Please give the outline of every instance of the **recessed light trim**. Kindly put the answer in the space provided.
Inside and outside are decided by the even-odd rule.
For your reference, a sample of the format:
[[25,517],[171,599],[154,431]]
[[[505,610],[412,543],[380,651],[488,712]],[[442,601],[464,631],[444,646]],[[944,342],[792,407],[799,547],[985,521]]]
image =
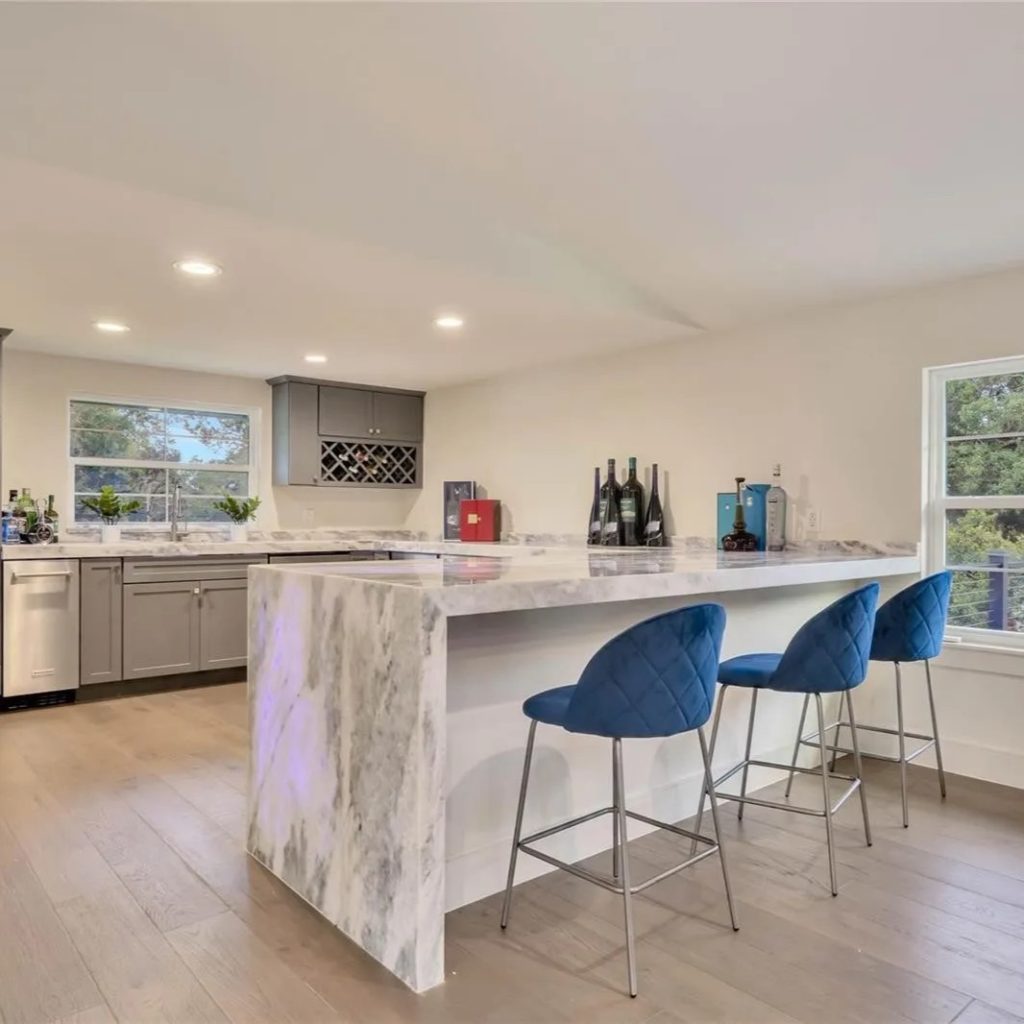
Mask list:
[[440,328],[448,330],[459,329],[464,325],[464,321],[462,317],[452,314],[448,314],[437,317],[434,321],[435,325]]
[[122,334],[130,331],[130,327],[125,324],[116,321],[104,320],[93,321],[94,328],[105,333],[111,333]]
[[304,358],[306,362],[319,364],[326,363],[327,357],[321,354],[307,354]]
[[210,277],[219,276],[222,272],[222,267],[209,261],[198,259],[184,259],[173,263],[175,269],[186,275],[200,277]]

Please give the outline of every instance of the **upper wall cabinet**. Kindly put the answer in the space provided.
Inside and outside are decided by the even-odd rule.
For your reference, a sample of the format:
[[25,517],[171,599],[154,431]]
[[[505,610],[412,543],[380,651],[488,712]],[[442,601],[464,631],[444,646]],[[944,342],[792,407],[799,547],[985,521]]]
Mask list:
[[270,380],[273,390],[273,474],[274,484],[376,487],[419,487],[421,476],[423,425],[423,394],[415,392],[377,389],[359,385],[336,384],[300,378],[283,377]]

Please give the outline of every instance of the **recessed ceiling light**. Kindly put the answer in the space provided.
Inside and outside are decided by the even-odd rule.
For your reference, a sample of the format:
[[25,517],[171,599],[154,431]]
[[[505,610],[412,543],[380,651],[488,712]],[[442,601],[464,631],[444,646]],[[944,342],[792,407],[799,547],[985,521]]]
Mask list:
[[223,269],[218,265],[204,260],[196,259],[186,259],[174,263],[174,268],[180,272],[191,276],[208,277],[221,275]]
[[97,330],[108,333],[126,333],[131,329],[125,324],[113,321],[100,320],[102,321],[96,321],[92,324]]
[[460,316],[454,315],[443,315],[434,320],[435,325],[444,329],[457,329],[463,327],[464,321]]
[[320,354],[308,354],[304,357],[306,362],[313,363],[325,363],[327,360],[327,356]]

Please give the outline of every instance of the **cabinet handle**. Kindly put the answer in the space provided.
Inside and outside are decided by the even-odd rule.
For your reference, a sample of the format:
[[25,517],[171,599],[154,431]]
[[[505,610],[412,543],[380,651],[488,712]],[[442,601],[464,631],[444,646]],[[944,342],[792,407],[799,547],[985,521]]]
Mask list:
[[73,575],[69,569],[63,571],[24,573],[20,573],[16,571],[12,571],[11,576],[12,583],[20,579],[39,578],[69,578]]

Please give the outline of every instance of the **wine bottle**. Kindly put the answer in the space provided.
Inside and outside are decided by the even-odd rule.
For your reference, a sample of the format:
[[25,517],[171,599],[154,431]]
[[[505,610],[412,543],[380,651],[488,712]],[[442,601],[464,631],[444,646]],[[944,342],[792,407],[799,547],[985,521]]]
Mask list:
[[781,484],[781,466],[777,463],[774,467],[772,485],[766,494],[766,547],[768,551],[779,552],[785,550],[785,531],[787,500],[787,495]]
[[643,523],[643,487],[637,478],[635,457],[629,457],[628,462],[628,478],[623,487],[620,502],[620,515],[623,526],[623,543],[627,546],[638,546],[642,543]]
[[599,467],[594,467],[594,478],[593,497],[588,526],[588,544],[595,545],[600,544],[602,532],[602,522],[603,510],[601,498],[601,484]]
[[663,521],[663,513],[660,499],[658,481],[658,465],[653,463],[650,500],[647,508],[643,534],[643,541],[647,546],[656,547],[664,546],[665,540]]
[[614,460],[609,460],[608,478],[601,491],[601,539],[600,543],[604,546],[620,546],[622,542],[622,522],[616,488]]
[[742,486],[745,481],[745,477],[736,477],[736,509],[733,530],[722,538],[722,546],[724,551],[731,552],[745,552],[758,551],[758,538],[746,529],[745,517],[743,509]]

